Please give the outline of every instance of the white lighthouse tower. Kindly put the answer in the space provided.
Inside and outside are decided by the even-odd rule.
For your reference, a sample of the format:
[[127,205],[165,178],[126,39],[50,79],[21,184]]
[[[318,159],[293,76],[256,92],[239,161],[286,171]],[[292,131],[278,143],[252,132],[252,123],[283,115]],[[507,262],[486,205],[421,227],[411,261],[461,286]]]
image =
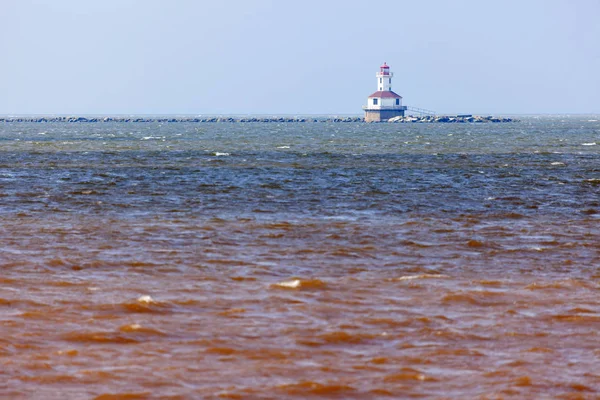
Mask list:
[[393,73],[391,73],[388,65],[384,62],[379,71],[376,75],[377,79],[377,88],[379,89],[368,97],[367,105],[362,107],[365,111],[365,118],[366,122],[375,122],[386,121],[391,118],[398,116],[403,116],[407,107],[402,105],[402,97],[392,91],[392,83]]

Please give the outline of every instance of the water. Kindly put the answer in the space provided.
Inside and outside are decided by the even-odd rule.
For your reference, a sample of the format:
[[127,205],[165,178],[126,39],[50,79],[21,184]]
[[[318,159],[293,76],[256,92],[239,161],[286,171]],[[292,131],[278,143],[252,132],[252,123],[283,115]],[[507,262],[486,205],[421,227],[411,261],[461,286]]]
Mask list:
[[521,122],[505,124],[220,123],[3,123],[0,129],[0,396],[6,398],[396,398],[400,397],[503,398],[593,398],[600,390],[600,299],[600,116],[521,117]]

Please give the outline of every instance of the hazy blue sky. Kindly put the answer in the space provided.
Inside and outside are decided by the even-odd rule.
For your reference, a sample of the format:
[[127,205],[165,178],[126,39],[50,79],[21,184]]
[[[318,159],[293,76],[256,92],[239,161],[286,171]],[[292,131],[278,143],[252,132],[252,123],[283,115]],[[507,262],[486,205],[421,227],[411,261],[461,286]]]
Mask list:
[[385,1],[323,0],[284,1],[268,0],[0,0],[0,114],[30,113],[91,114],[139,113],[148,114],[238,114],[255,113],[278,114],[359,114],[367,96],[377,89],[374,75],[385,60],[396,74],[393,89],[404,97],[404,104],[431,109],[441,113],[600,113],[600,0],[501,0],[495,1],[389,0]]

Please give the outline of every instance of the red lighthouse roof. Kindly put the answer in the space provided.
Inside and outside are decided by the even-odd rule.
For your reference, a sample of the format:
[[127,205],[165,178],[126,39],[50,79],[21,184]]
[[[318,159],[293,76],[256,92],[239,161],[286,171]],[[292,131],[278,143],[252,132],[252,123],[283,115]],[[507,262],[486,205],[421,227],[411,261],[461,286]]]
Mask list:
[[389,67],[385,61],[384,64],[379,68],[384,69],[389,69]]
[[392,91],[377,91],[369,96],[368,98],[397,98],[402,99],[402,96],[399,95]]

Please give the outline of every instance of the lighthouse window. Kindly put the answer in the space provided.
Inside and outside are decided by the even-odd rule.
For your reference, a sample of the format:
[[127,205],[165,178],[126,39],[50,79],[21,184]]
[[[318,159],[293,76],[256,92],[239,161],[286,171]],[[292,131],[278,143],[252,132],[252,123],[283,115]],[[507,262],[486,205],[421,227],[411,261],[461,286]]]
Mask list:
[[396,99],[396,105],[399,105],[400,104],[400,100],[398,99]]
[[380,78],[380,83],[382,83],[382,78]]
[[378,103],[378,99],[373,99],[373,105],[377,105]]

